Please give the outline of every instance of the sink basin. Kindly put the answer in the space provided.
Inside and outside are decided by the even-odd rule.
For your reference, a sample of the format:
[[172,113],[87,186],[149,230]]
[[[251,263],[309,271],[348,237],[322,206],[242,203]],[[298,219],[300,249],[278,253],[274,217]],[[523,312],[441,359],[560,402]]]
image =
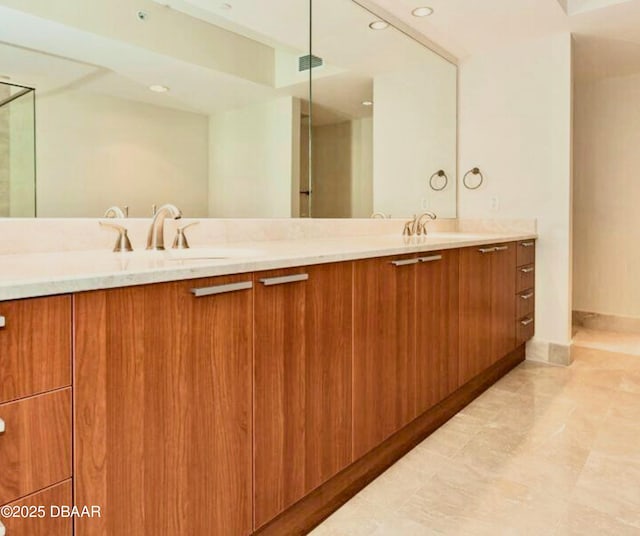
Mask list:
[[187,249],[175,249],[166,250],[166,260],[172,261],[193,260],[224,259],[249,258],[261,255],[263,252],[257,249],[225,248],[194,247]]

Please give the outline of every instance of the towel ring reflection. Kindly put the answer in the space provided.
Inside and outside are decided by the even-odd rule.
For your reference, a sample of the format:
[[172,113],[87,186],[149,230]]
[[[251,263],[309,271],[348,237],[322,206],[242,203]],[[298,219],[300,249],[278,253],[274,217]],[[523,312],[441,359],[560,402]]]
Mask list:
[[[447,187],[448,183],[448,177],[445,172],[444,170],[439,170],[436,172],[430,177],[429,184],[432,190],[437,191],[441,191],[445,189]],[[444,184],[440,187],[438,187],[434,186],[434,179],[437,177],[444,177]]]
[[[482,173],[479,168],[475,167],[464,174],[463,180],[463,184],[467,189],[474,190],[478,189],[482,185],[484,181],[484,177]],[[468,179],[469,175],[480,175],[480,180],[477,185],[471,187],[468,183]]]

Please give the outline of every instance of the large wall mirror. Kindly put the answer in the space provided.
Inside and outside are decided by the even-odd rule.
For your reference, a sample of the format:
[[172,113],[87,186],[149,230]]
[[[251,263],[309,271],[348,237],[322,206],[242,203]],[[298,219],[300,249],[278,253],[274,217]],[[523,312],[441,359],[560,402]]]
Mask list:
[[[58,2],[0,0],[0,82],[36,89],[21,97],[31,99],[31,125],[27,132],[28,115],[10,122],[2,118],[6,109],[17,118],[17,100],[0,108],[0,216],[101,217],[109,206],[128,207],[129,217],[149,217],[153,206],[172,201],[189,217],[369,217],[375,212],[400,218],[428,209],[445,218],[456,215],[456,67],[391,26],[379,32],[368,27],[377,17],[351,0],[305,1],[208,0],[65,0]],[[17,158],[9,148],[26,147],[35,139],[36,150]],[[446,172],[448,183],[439,175],[432,181],[440,190],[431,189],[428,179],[439,170]],[[0,95],[0,103],[13,94],[8,89]],[[32,113],[35,94],[35,133]]]

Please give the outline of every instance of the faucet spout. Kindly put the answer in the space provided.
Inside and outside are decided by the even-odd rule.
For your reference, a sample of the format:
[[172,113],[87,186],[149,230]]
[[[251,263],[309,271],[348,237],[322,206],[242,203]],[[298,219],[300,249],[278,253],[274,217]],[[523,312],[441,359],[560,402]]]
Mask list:
[[166,204],[157,209],[154,215],[147,239],[146,250],[164,250],[164,222],[167,217],[174,219],[180,219],[182,216],[182,212],[174,205],[170,204]]

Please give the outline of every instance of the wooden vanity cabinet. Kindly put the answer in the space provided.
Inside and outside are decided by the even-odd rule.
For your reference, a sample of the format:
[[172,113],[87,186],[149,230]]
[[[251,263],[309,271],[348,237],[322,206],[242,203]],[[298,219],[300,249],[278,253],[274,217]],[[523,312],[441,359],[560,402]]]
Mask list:
[[420,415],[447,397],[460,386],[458,374],[459,286],[458,280],[459,264],[459,250],[448,250],[424,254],[419,257],[420,263],[416,265],[416,306],[415,310],[416,360],[416,415]]
[[60,388],[71,386],[71,295],[56,296],[0,302],[0,403],[6,402]]
[[354,368],[353,389],[353,451],[354,459],[361,457],[411,421],[416,416],[416,355],[415,351],[416,307],[416,255],[362,260],[354,263],[354,336],[353,357]]
[[459,370],[460,386],[472,379],[511,352],[516,348],[516,332],[514,321],[516,314],[516,303],[513,298],[516,292],[516,243],[507,243],[488,246],[471,247],[460,250],[460,264],[459,279],[460,291]]
[[258,273],[254,275],[255,297],[254,332],[255,342],[254,379],[255,527],[260,527],[350,464],[352,457],[351,385],[352,381],[352,263],[336,263],[323,265]]
[[251,276],[240,275],[83,293],[74,296],[75,338],[74,394],[75,458],[74,476],[75,498],[77,505],[101,505],[102,518],[75,520],[76,536],[187,534],[194,535],[244,535],[252,533],[252,371],[252,305]]

